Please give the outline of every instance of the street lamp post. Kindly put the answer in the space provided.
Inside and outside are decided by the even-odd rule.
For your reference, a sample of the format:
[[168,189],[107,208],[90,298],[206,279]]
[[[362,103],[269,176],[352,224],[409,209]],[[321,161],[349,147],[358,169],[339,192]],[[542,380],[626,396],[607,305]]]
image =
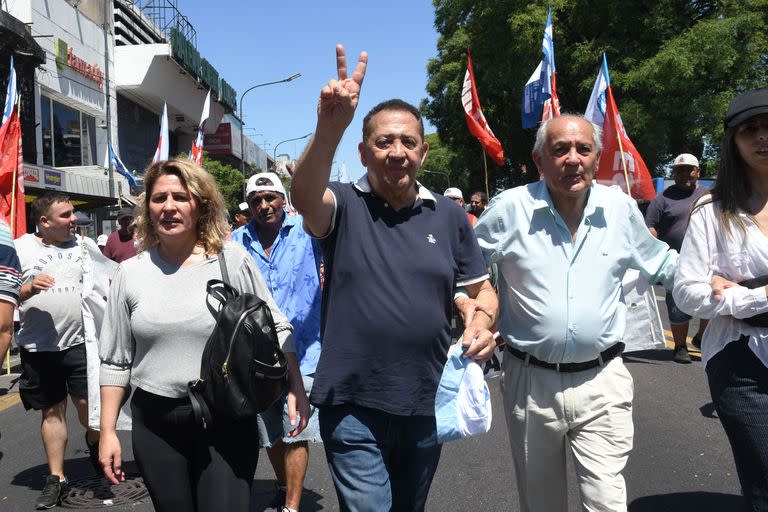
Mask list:
[[309,133],[300,137],[293,138],[281,141],[276,144],[273,150],[273,163],[276,168],[276,152],[278,147],[282,144],[286,142],[288,142],[300,140],[304,139],[313,135],[313,131]]
[[241,149],[241,173],[245,174],[245,163],[244,132],[243,105],[243,101],[246,94],[252,90],[261,87],[276,84],[288,82],[300,77],[302,73],[296,73],[281,80],[273,81],[254,85],[247,89],[241,94],[240,101],[240,111],[241,131],[240,135]]

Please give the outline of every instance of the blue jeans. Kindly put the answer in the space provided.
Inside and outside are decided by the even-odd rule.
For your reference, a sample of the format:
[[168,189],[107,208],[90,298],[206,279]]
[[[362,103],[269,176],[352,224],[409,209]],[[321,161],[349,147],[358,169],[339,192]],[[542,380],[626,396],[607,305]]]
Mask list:
[[318,407],[320,430],[341,510],[349,510],[357,512],[373,511],[423,511],[431,483],[439,462],[442,445],[437,443],[435,417],[431,416],[397,416],[373,409],[352,405]]
[[712,399],[721,422],[731,445],[742,490],[749,511],[768,511],[768,370],[751,350],[744,336],[742,339],[728,343],[723,350],[711,358],[708,362],[706,368]]

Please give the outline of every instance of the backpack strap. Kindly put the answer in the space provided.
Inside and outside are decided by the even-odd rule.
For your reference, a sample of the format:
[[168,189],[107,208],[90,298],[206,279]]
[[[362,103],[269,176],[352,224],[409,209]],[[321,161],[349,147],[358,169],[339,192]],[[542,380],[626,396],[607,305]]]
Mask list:
[[222,280],[225,284],[230,285],[230,281],[227,268],[224,252],[223,248],[218,254],[219,264],[222,276]]
[[205,430],[209,430],[213,425],[213,416],[210,409],[203,396],[201,387],[205,384],[203,380],[200,379],[188,382],[188,395],[192,407],[193,415],[196,424]]
[[239,293],[232,285],[231,286],[223,248],[218,254],[219,265],[222,276],[222,280],[213,279],[208,281],[206,287],[207,293],[219,301],[222,305],[231,298],[239,295]]

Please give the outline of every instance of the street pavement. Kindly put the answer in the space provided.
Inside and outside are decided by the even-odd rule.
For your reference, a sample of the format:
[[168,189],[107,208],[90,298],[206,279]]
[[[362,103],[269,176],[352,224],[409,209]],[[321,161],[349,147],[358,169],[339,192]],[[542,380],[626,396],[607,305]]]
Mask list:
[[[635,425],[635,445],[624,474],[627,481],[629,512],[708,512],[737,511],[742,503],[730,448],[712,406],[701,362],[685,365],[673,363],[671,349],[627,354],[623,357],[635,381],[634,419]],[[490,381],[494,416],[492,430],[485,436],[445,444],[427,506],[428,511],[519,511],[518,498],[509,450],[498,379]],[[38,413],[26,412],[15,397],[15,388],[8,377],[0,377],[0,403],[0,511],[32,511],[47,470],[40,440]],[[339,510],[321,445],[312,445],[302,510]],[[92,476],[80,427],[70,406],[69,417],[70,435],[65,470],[71,480]],[[273,494],[273,474],[266,457],[262,451],[254,484],[254,511],[262,511]],[[569,459],[569,511],[580,511],[578,490],[573,479],[573,466]],[[114,506],[112,510],[144,512],[154,510],[148,501],[130,506]],[[130,435],[122,435],[124,456],[128,461],[127,470],[132,471]],[[656,291],[664,324],[668,330],[662,291]]]

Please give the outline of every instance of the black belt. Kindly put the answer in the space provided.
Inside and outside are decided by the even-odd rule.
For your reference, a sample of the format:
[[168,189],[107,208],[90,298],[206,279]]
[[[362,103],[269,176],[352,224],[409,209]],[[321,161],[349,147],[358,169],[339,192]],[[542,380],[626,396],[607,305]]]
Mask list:
[[505,348],[515,357],[535,366],[553,370],[560,372],[577,372],[582,371],[603,365],[623,352],[625,343],[619,342],[600,353],[598,358],[584,362],[568,363],[551,363],[539,360],[531,355],[527,353],[514,348],[507,343]]

